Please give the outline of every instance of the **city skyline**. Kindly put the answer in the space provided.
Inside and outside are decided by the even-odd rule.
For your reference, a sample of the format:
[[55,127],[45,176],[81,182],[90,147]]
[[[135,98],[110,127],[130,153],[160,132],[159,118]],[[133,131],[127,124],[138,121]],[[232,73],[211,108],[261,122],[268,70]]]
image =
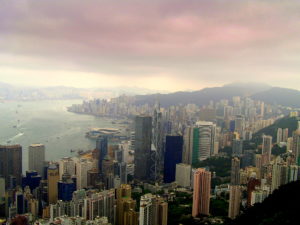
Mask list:
[[92,1],[88,2],[76,1],[45,1],[39,2],[28,0],[23,2],[11,1],[3,3],[0,12],[0,29],[2,36],[0,40],[0,65],[1,75],[0,82],[12,83],[16,85],[51,86],[65,85],[83,88],[90,87],[107,87],[130,86],[170,91],[189,90],[197,90],[207,87],[219,86],[232,82],[240,81],[262,82],[277,86],[298,89],[299,77],[298,53],[300,33],[298,23],[300,3],[293,1],[200,1],[189,0],[189,5],[182,1],[131,1],[119,3],[108,1]]

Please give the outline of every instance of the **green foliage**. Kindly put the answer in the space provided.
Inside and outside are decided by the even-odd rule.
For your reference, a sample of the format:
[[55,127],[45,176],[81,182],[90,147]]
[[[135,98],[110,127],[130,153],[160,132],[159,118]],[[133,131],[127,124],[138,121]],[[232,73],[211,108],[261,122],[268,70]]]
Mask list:
[[210,204],[210,212],[213,216],[226,217],[228,216],[228,207],[229,207],[228,203],[225,199],[221,198],[217,198],[215,199],[211,199]]
[[253,135],[253,142],[254,142],[259,145],[260,144],[262,143],[262,136],[263,134],[272,136],[273,137],[273,141],[276,140],[277,136],[277,132],[278,128],[288,128],[289,130],[289,136],[291,136],[293,131],[295,131],[297,128],[297,124],[298,118],[296,117],[285,117],[283,118],[278,120],[273,124],[269,126],[262,129]]
[[231,164],[231,159],[228,157],[211,157],[203,161],[200,161],[194,164],[193,166],[194,168],[207,167],[212,172],[216,172],[216,176],[223,177],[225,177],[230,176]]
[[286,148],[287,150],[286,146],[282,147],[278,146],[279,145],[274,145],[272,149],[272,154],[276,156],[286,153]]

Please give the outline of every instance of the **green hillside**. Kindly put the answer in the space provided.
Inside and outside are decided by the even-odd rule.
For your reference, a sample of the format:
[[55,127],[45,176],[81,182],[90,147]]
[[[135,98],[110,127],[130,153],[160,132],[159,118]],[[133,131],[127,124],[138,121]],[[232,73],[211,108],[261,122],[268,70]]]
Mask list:
[[277,136],[277,132],[278,128],[288,128],[289,130],[289,136],[292,136],[292,132],[296,130],[297,128],[297,121],[300,119],[296,117],[285,117],[283,118],[278,120],[273,124],[269,126],[264,128],[253,135],[252,141],[256,143],[257,144],[261,144],[262,142],[262,136],[263,134],[272,136],[273,138],[273,142],[276,141]]

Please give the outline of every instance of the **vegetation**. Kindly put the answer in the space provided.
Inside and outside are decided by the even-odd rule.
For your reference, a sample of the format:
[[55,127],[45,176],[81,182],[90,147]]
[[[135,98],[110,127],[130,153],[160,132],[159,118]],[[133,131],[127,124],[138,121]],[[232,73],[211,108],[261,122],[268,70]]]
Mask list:
[[210,213],[214,216],[223,217],[227,217],[228,215],[228,207],[229,207],[228,203],[229,202],[224,199],[220,197],[215,198],[217,199],[211,199],[210,206]]
[[230,176],[231,164],[231,158],[227,157],[211,157],[203,161],[200,161],[194,164],[193,167],[196,168],[205,167],[209,169],[209,171],[214,172],[216,172],[216,176],[221,177],[226,177]]
[[280,146],[276,144],[276,145],[273,146],[272,150],[272,154],[276,156],[278,156],[282,154],[286,153],[287,148],[285,147],[287,146],[281,147]]
[[224,225],[279,225],[292,225],[299,224],[299,213],[298,206],[300,199],[299,191],[300,187],[300,181],[296,181],[282,186],[277,190],[276,190],[262,203],[256,204],[252,207],[248,209],[242,214],[234,220],[230,222],[225,223]]
[[277,132],[278,128],[288,128],[289,130],[289,136],[291,136],[293,131],[295,131],[297,128],[297,124],[298,118],[296,117],[285,117],[283,118],[278,120],[273,124],[269,126],[262,129],[253,135],[253,142],[254,142],[258,145],[262,143],[262,136],[263,134],[272,136],[273,137],[273,141],[276,140],[277,136]]

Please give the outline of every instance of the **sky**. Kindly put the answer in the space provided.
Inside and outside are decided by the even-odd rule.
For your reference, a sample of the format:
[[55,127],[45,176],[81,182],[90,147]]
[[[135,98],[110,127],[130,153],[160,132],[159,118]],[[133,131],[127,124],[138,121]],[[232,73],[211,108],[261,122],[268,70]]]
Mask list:
[[0,82],[28,86],[53,86],[60,85],[84,88],[128,86],[159,90],[177,91],[182,90],[196,90],[206,87],[220,86],[232,82],[261,82],[276,86],[300,89],[300,1],[264,0],[144,0],[111,0],[107,1],[97,0],[0,0]]

